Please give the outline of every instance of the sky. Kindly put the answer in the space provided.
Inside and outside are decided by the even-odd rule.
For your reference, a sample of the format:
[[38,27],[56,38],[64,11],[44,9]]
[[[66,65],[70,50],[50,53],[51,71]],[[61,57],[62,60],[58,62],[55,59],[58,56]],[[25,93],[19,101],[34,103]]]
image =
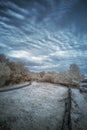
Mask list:
[[32,71],[38,72],[39,71],[64,71],[68,68],[70,64],[75,63],[80,67],[82,74],[83,72],[86,76],[87,74],[87,0],[0,0],[0,53],[4,54],[9,58],[14,61],[19,61],[25,63],[26,67],[27,67]]

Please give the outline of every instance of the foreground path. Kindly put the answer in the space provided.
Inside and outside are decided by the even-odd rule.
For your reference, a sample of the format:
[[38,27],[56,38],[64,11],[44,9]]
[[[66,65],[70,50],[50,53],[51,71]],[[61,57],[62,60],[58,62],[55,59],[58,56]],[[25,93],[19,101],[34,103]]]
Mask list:
[[[85,91],[81,92],[77,89],[78,90],[72,89],[72,107],[71,112],[72,126],[72,130],[87,130],[87,92],[83,92]],[[85,90],[87,90],[86,88]]]
[[87,130],[87,88],[81,88],[81,92],[79,89],[73,89],[69,87],[68,88],[67,98],[65,100],[65,109],[63,121],[62,128],[61,130]]
[[33,82],[30,86],[20,89],[12,91],[4,92],[0,93],[0,130],[61,130],[65,106],[65,99],[67,96],[67,88],[56,85],[51,84],[47,83],[37,83]]
[[21,89],[14,89],[14,91],[10,91],[0,92],[0,130],[87,130],[87,93],[84,93],[84,90],[82,93],[78,90],[76,89],[72,89],[56,85],[47,83],[38,83],[34,82],[30,85],[28,85],[28,86]]

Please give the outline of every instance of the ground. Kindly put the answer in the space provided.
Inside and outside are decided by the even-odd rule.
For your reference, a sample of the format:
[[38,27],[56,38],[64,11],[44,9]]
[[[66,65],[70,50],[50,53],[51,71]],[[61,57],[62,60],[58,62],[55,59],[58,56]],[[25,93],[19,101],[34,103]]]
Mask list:
[[[65,100],[67,97],[67,92],[68,88],[66,87],[61,86],[48,83],[42,83],[32,82],[31,85],[28,86],[20,89],[9,91],[4,92],[0,92],[0,130],[61,130],[62,128],[63,121],[65,109]],[[76,89],[72,89],[71,91],[72,97],[71,120],[72,118],[72,130],[86,130],[87,126],[87,122],[86,124],[87,118],[87,101],[86,103],[87,97],[87,93],[80,93],[80,91]]]
[[87,130],[87,93],[82,92],[80,93],[78,89],[72,89],[72,115],[71,113],[72,117],[72,124],[73,130]]

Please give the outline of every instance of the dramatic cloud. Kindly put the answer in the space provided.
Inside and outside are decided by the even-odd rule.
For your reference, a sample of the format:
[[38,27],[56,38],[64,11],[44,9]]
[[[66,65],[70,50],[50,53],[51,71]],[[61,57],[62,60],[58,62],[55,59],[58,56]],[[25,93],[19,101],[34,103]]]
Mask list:
[[87,68],[86,64],[87,58],[86,59],[87,51],[87,1],[85,0],[84,1],[80,0],[23,0],[1,0],[0,3],[0,53],[4,53],[5,54],[9,57],[14,60],[25,62],[26,66],[30,68],[30,70],[36,71],[47,70],[45,71],[52,70],[58,71],[61,70],[66,69],[69,65],[70,64],[75,62],[76,63],[80,66],[82,72],[83,71],[86,75]]

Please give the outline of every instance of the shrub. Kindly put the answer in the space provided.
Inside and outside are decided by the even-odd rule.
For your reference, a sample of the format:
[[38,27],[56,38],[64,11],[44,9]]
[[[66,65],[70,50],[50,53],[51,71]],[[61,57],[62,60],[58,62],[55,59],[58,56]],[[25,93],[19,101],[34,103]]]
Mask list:
[[54,83],[54,79],[52,75],[48,73],[45,73],[42,79],[40,80],[43,82],[45,82]]
[[45,72],[43,71],[39,73],[39,74],[42,79],[45,74]]

